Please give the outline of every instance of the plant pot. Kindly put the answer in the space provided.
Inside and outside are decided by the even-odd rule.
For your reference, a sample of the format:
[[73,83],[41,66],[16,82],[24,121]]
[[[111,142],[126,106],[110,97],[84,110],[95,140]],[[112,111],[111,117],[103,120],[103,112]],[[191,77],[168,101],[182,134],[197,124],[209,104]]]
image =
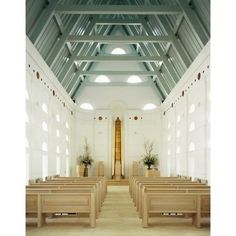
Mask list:
[[148,165],[148,168],[146,169],[150,170],[151,169],[151,165]]
[[88,177],[88,166],[86,164],[84,167],[84,175],[82,176],[87,177]]

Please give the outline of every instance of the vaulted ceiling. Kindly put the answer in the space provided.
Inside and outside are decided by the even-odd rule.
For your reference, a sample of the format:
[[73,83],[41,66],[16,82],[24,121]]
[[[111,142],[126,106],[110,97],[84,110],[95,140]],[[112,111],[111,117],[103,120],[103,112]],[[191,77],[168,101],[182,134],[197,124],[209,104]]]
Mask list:
[[[71,98],[76,102],[85,87],[90,86],[101,86],[94,82],[95,77],[99,75],[107,75],[110,79],[109,86],[132,86],[136,87],[145,86],[151,87],[161,101],[164,101],[204,46],[210,39],[210,0],[204,0],[26,0],[26,33],[29,38]],[[124,78],[131,75],[139,75],[143,82],[139,84],[128,84]],[[118,47],[124,48],[127,54],[121,55],[111,54],[111,50]]]

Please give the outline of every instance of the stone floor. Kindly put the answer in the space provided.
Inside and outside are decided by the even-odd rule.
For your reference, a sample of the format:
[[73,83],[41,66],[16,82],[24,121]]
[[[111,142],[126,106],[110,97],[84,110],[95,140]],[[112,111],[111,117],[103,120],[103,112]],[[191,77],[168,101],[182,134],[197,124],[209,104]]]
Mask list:
[[152,218],[150,220],[150,228],[142,228],[141,221],[138,217],[131,198],[128,191],[128,186],[108,186],[108,192],[99,217],[96,222],[96,228],[89,228],[88,219],[75,217],[57,218],[48,219],[46,224],[41,228],[37,228],[36,225],[31,222],[27,222],[26,233],[27,236],[77,236],[118,236],[122,235],[129,236],[145,236],[149,235],[168,236],[210,236],[210,231],[209,220],[206,221],[202,228],[198,229],[191,224],[191,219],[189,218],[164,217]]

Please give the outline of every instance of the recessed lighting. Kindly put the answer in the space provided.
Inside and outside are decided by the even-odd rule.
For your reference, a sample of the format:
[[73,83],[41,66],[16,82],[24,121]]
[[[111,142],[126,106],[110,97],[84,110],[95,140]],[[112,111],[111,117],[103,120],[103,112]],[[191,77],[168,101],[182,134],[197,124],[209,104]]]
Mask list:
[[119,55],[123,55],[126,54],[125,50],[121,48],[116,48],[112,50],[111,54]]
[[143,107],[143,110],[152,110],[156,108],[157,106],[155,104],[149,103],[147,104]]
[[109,83],[110,81],[110,79],[106,76],[104,75],[100,75],[96,77],[95,82],[102,83]]
[[140,77],[135,75],[130,76],[127,80],[127,83],[141,83],[142,81]]
[[80,108],[87,110],[93,110],[94,109],[92,105],[88,103],[84,103],[80,105]]

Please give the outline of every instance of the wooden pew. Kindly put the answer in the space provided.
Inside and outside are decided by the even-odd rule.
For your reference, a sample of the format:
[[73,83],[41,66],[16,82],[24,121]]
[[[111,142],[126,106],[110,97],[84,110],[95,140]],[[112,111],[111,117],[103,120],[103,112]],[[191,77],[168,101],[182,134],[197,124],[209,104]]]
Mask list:
[[95,181],[85,181],[87,182],[81,181],[72,182],[70,181],[61,181],[63,182],[55,181],[46,181],[38,183],[29,185],[27,188],[31,188],[44,187],[48,187],[52,186],[54,188],[53,186],[57,186],[59,188],[76,188],[81,186],[85,187],[86,186],[90,186],[90,187],[94,186],[96,187],[97,195],[98,193],[99,202],[101,202],[101,206],[105,198],[104,192],[102,190],[100,184]]
[[[202,194],[207,196],[207,198],[201,197],[200,200],[201,209],[200,210],[200,216],[196,218],[197,213],[192,212],[193,214],[194,221],[199,228],[201,226],[199,225],[201,214],[205,213],[210,214],[210,186],[194,181],[194,183],[191,179],[179,178],[178,179],[166,178],[161,180],[161,178],[144,178],[136,177],[129,180],[132,185],[132,189],[131,190],[133,199],[139,213],[140,217],[145,218],[144,223],[144,227],[147,227],[148,221],[147,217],[152,213],[166,213],[163,211],[161,212],[160,210],[155,212],[146,212],[144,217],[144,197],[147,194],[159,194],[161,196],[165,194],[173,196],[173,194],[178,194],[179,197],[181,193],[185,199],[184,194],[190,195],[191,194]],[[168,213],[174,212],[175,213],[190,213],[183,209],[178,212],[175,212],[175,208],[171,209],[172,202],[168,207],[168,203],[165,210],[169,209],[171,210],[165,211]],[[155,210],[157,206],[153,205],[151,210]],[[147,200],[152,202],[152,199]],[[149,202],[148,202],[148,204],[154,204]],[[199,219],[198,221],[195,219]]]
[[136,191],[134,199],[135,207],[136,205],[138,211],[139,203],[139,198],[141,197],[142,189],[145,185],[147,187],[164,188],[171,188],[171,187],[179,189],[180,188],[203,188],[207,185],[196,182],[187,182],[183,181],[175,182],[170,181],[172,182],[144,182],[146,183],[140,182],[138,183],[136,189]]
[[89,177],[85,178],[77,177],[62,177],[56,176],[58,177],[49,178],[48,177],[46,181],[40,181],[37,183],[33,183],[27,186],[26,185],[26,190],[27,194],[31,193],[32,194],[37,194],[35,193],[41,194],[48,193],[54,194],[59,193],[57,194],[68,193],[92,193],[94,194],[95,202],[95,217],[98,218],[98,212],[101,211],[102,202],[104,201],[105,195],[107,190],[106,179],[107,178],[101,177]]
[[102,203],[104,201],[107,191],[107,187],[106,178],[104,177],[58,177],[60,178],[55,178],[52,180],[44,181],[39,183],[55,184],[54,183],[66,184],[64,185],[68,184],[83,183],[85,184],[94,183],[98,185],[99,190],[98,190],[101,194]]
[[101,203],[99,202],[99,198],[98,198],[94,187],[90,187],[74,188],[61,188],[43,187],[39,187],[37,188],[28,188],[26,189],[26,193],[62,193],[94,193],[95,197],[95,215],[97,219],[99,215],[100,207]]
[[28,214],[32,213],[37,214],[37,223],[38,227],[41,227],[45,221],[45,215],[48,213],[89,213],[89,222],[91,227],[96,227],[95,206],[95,196],[92,192],[90,193],[26,193],[26,213]]
[[[75,183],[71,184],[62,183],[64,184],[58,183],[50,183],[44,182],[46,183],[31,184],[33,185],[26,186],[26,190],[33,189],[46,189],[44,188],[51,189],[62,189],[64,190],[73,188],[79,190],[79,189],[88,188],[92,190],[94,188],[96,205],[96,212],[100,212],[101,210],[102,204],[101,191],[99,191],[98,186],[93,183]],[[95,215],[98,216],[98,213]]]
[[164,186],[172,186],[177,184],[180,185],[184,185],[188,183],[194,184],[198,184],[199,185],[200,183],[188,181],[186,180],[163,180],[150,180],[152,181],[144,180],[146,181],[141,180],[137,180],[134,185],[133,192],[133,199],[135,206],[137,206],[138,200],[138,195],[140,187],[143,184],[151,184],[156,185],[156,184]]
[[106,195],[107,191],[107,182],[105,177],[94,177],[90,176],[92,177],[59,177],[51,179],[53,180],[64,180],[69,181],[67,180],[74,181],[90,181],[92,180],[101,181],[105,195]]
[[[135,176],[131,176],[129,179],[129,190],[131,197],[133,194],[133,189],[136,181],[147,181],[145,180],[149,181],[153,180],[154,181],[159,181],[157,180],[163,181],[167,180],[168,181],[172,180],[172,181],[176,180],[180,180],[180,178],[178,177],[148,177],[138,176],[140,177]],[[181,180],[183,180],[182,178]]]
[[193,218],[193,222],[197,227],[201,227],[200,221],[202,213],[210,213],[210,193],[144,193],[142,223],[143,227],[148,227],[148,221],[150,214],[157,213],[166,213],[164,212],[173,213],[191,213]]
[[208,186],[202,186],[201,188],[194,186],[189,185],[187,186],[181,186],[179,189],[179,186],[175,186],[167,188],[156,188],[144,186],[142,189],[141,196],[140,195],[138,206],[139,206],[138,211],[139,216],[141,219],[143,212],[144,198],[144,194],[147,193],[206,193],[210,194],[210,187]]

